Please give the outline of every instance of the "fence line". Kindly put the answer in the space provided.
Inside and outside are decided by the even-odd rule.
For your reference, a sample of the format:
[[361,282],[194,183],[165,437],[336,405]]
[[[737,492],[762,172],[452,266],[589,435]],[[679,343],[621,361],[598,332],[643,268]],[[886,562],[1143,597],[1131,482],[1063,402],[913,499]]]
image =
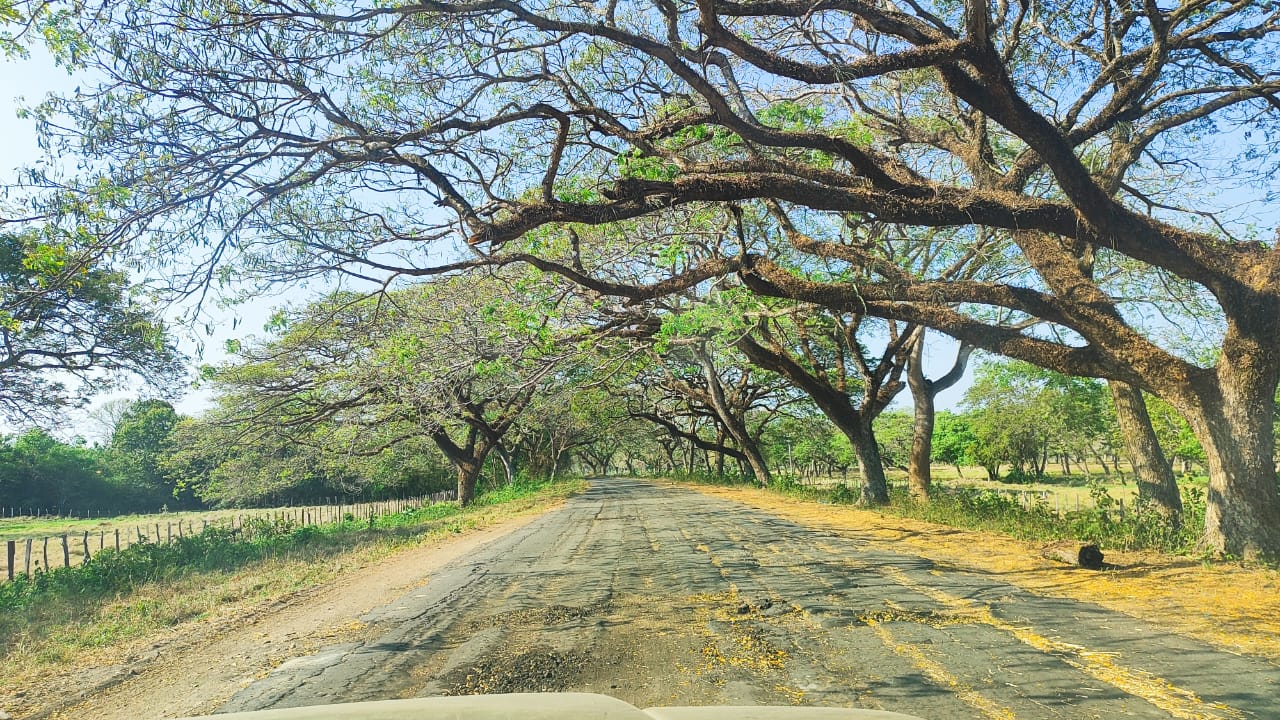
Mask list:
[[[358,503],[294,506],[245,511],[217,518],[182,518],[164,521],[163,530],[160,521],[125,524],[123,536],[120,527],[29,537],[6,541],[6,566],[0,580],[14,580],[19,573],[30,576],[34,573],[83,564],[91,560],[93,555],[106,549],[121,550],[131,545],[146,543],[172,544],[174,540],[199,534],[212,525],[226,527],[243,539],[251,540],[252,520],[262,518],[275,525],[291,523],[297,526],[319,526],[346,520],[371,521],[375,518],[456,499],[455,491],[447,490],[419,497]],[[60,541],[62,564],[50,567],[49,544],[51,539]],[[23,561],[19,572],[18,547],[23,547]],[[41,541],[38,556],[35,545],[36,539]]]
[[[27,517],[35,519],[109,519],[120,516],[122,513],[99,509],[89,508],[77,510],[61,505],[55,507],[6,505],[0,507],[0,519],[9,519]],[[394,502],[398,499],[379,500],[354,500],[347,502],[339,496],[320,497],[321,503],[296,503],[290,500],[276,507],[285,509],[299,507],[312,507],[346,505],[362,505],[383,502]],[[199,510],[162,510],[151,513],[123,513],[141,517],[170,515],[181,512],[203,512]],[[453,492],[447,490],[423,496],[428,497],[440,496]]]

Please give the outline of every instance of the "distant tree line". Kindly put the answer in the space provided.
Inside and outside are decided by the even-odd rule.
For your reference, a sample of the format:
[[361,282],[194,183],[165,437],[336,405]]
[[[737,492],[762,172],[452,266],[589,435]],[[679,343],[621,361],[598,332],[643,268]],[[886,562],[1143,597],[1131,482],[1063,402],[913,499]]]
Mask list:
[[194,508],[201,504],[190,493],[182,492],[160,465],[167,450],[167,440],[180,419],[168,401],[147,399],[127,404],[114,420],[107,442],[90,446],[82,439],[66,443],[42,429],[32,429],[20,434],[0,438],[0,506],[42,509],[56,513],[91,511],[113,513]]

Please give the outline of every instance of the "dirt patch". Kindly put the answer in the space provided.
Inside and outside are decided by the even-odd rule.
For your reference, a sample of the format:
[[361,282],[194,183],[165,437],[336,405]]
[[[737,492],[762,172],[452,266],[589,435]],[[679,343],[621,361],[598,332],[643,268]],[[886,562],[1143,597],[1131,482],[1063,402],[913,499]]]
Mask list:
[[466,634],[472,634],[486,627],[499,626],[507,628],[539,628],[577,622],[607,614],[610,610],[610,603],[601,602],[583,606],[552,605],[545,607],[522,609],[473,619],[459,625],[459,632]]
[[447,688],[445,694],[454,695],[530,692],[559,692],[575,686],[582,674],[595,664],[591,656],[583,652],[555,650],[546,646],[519,652],[500,652],[471,667],[455,670],[445,682]]
[[681,485],[706,494],[740,502],[805,525],[846,537],[869,540],[934,561],[941,569],[947,566],[996,575],[1003,581],[1044,595],[1096,603],[1225,649],[1261,656],[1280,663],[1280,571],[1225,563],[1206,564],[1187,558],[1148,553],[1106,551],[1109,570],[1091,571],[1068,567],[1040,557],[1040,544],[1016,540],[1002,535],[961,529],[849,507],[786,498],[758,489]]

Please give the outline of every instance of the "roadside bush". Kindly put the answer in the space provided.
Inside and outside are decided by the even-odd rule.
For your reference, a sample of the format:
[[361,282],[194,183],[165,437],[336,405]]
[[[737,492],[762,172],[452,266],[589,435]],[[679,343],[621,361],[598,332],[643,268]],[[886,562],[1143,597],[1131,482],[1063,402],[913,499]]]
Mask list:
[[1184,512],[1181,525],[1175,526],[1148,504],[1140,503],[1125,509],[1096,481],[1091,483],[1092,507],[1059,515],[1043,499],[1027,508],[1015,498],[1006,494],[967,488],[937,494],[927,503],[916,502],[903,491],[894,493],[887,512],[954,526],[998,532],[1027,540],[1073,539],[1117,550],[1146,549],[1178,554],[1195,552],[1199,538],[1196,530],[1204,525],[1204,491],[1194,487],[1183,488]]
[[273,524],[263,519],[247,521],[244,530],[233,530],[222,527],[209,527],[199,534],[175,539],[171,544],[136,544],[119,551],[110,548],[102,550],[81,566],[56,569],[16,578],[11,582],[0,584],[0,609],[17,610],[48,597],[71,595],[81,598],[110,596],[150,582],[158,582],[191,572],[232,569],[315,542],[328,534],[320,527],[299,527],[286,523]]
[[[683,482],[691,482],[701,484],[730,486],[743,485],[758,485],[754,480],[736,472],[727,472],[719,474],[703,470],[691,472],[677,471],[662,473],[661,477]],[[775,487],[780,481],[785,488],[789,484],[798,484],[788,480],[775,481]]]
[[847,484],[842,483],[827,492],[830,502],[838,504],[856,504],[860,498],[860,493]]
[[[19,576],[12,582],[0,583],[0,610],[17,610],[54,598],[68,598],[79,602],[116,595],[147,583],[164,581],[190,573],[234,570],[264,559],[303,550],[323,552],[350,546],[343,538],[361,530],[386,531],[419,525],[460,513],[457,503],[440,503],[377,518],[371,524],[355,523],[354,515],[348,514],[342,523],[304,526],[285,518],[275,520],[265,517],[246,518],[240,529],[212,525],[198,534],[174,539],[170,544],[139,543],[117,551],[107,547],[83,565]],[[524,494],[531,494],[539,486],[520,488]]]
[[1030,484],[1037,481],[1037,477],[1021,468],[1015,466],[1003,477],[998,479],[1002,482],[1013,484]]

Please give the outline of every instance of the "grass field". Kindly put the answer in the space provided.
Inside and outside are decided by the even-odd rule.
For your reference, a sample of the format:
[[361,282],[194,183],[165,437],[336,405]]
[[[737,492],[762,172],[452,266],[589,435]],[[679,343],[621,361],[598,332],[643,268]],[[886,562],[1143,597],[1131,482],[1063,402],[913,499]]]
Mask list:
[[[91,554],[106,548],[116,548],[118,531],[119,549],[138,543],[159,540],[167,542],[172,538],[200,532],[207,525],[238,525],[251,518],[283,517],[297,523],[315,524],[334,521],[349,513],[362,519],[372,513],[387,514],[405,507],[406,501],[386,501],[348,505],[340,505],[216,510],[130,515],[88,519],[49,517],[21,517],[0,519],[0,543],[11,540],[18,541],[15,572],[21,573],[26,571],[26,539],[32,539],[32,568],[53,569],[65,566],[61,540],[62,534],[69,536],[68,548],[72,568],[82,564],[86,539]],[[0,551],[0,582],[7,576],[7,554]]]
[[[23,516],[12,518],[0,518],[0,541],[33,537],[54,536],[66,533],[70,534],[110,532],[116,529],[131,529],[141,526],[153,526],[158,523],[163,527],[167,524],[188,523],[199,526],[203,520],[209,523],[224,522],[236,516],[262,516],[287,510],[306,508],[336,508],[336,505],[310,505],[273,508],[237,508],[221,510],[205,510],[144,514],[119,515],[101,518],[39,517]],[[378,503],[359,503],[355,505],[343,505],[344,508],[361,508],[371,506]]]
[[192,522],[199,526],[205,518],[211,522],[217,519],[233,516],[238,512],[243,514],[266,511],[244,510],[224,510],[220,511],[198,511],[151,514],[125,515],[97,518],[36,517],[24,516],[0,519],[0,540],[23,539],[30,537],[57,536],[64,533],[77,534],[87,531],[94,533],[112,531],[117,528],[133,528],[137,526],[161,523]]

